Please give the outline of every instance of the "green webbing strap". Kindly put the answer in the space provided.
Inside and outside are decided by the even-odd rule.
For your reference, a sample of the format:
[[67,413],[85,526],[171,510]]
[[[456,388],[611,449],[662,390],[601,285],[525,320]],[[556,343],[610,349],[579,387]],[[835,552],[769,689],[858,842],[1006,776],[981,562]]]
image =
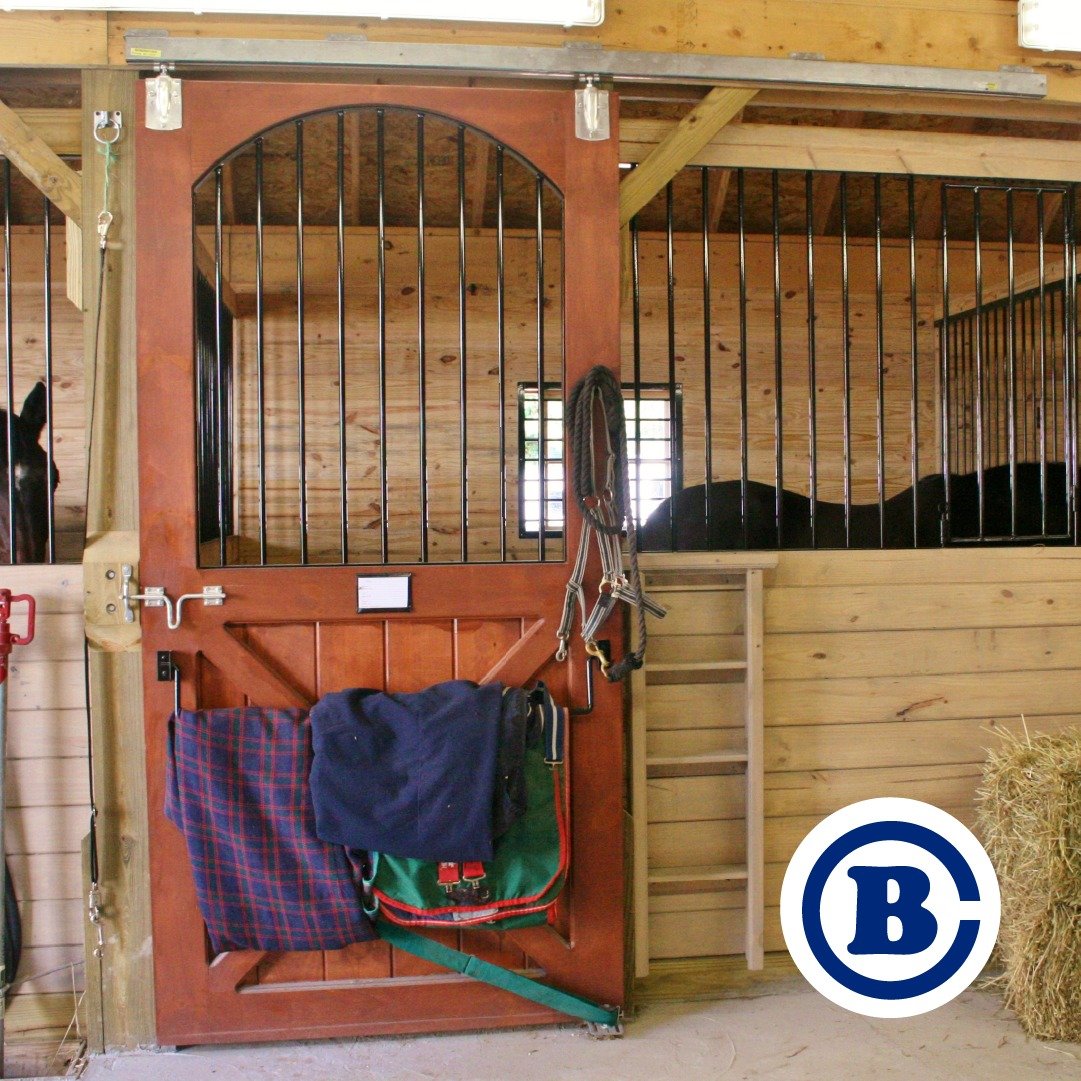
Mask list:
[[602,1025],[615,1026],[619,1023],[619,1009],[601,1006],[589,1000],[544,984],[481,959],[473,955],[453,949],[383,919],[378,926],[380,937],[397,947],[417,956],[462,974],[505,990],[560,1012]]

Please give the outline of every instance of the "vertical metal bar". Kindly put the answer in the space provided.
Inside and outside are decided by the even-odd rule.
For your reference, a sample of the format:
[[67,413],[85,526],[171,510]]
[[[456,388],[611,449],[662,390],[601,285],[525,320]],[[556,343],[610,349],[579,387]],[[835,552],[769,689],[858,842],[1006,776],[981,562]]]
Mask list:
[[467,315],[465,169],[465,127],[459,124],[457,134],[458,247],[459,309],[459,423],[460,485],[460,507],[461,531],[460,558],[462,563],[468,563],[468,520],[469,516],[467,419],[468,413]]
[[[949,360],[950,374],[947,387],[947,395],[951,398],[954,416],[962,416],[963,401],[958,384],[958,376],[963,373],[963,357],[960,352],[964,325],[963,321],[955,320],[943,329],[949,336]],[[950,449],[951,460],[956,461],[962,457],[963,449],[962,433],[958,424],[951,433],[952,445]]]
[[748,433],[749,424],[748,413],[748,348],[747,325],[746,231],[745,176],[743,168],[737,171],[737,216],[738,220],[739,300],[740,442],[740,497],[742,540],[744,549],[749,548]]
[[783,438],[783,341],[780,244],[780,219],[779,172],[773,169],[771,177],[773,281],[774,301],[774,441],[775,463],[775,512],[777,547],[783,549],[783,494],[784,475],[783,462],[784,453]]
[[256,223],[255,238],[256,272],[256,354],[258,469],[259,563],[264,567],[267,563],[266,441],[265,319],[264,294],[264,139],[260,137],[255,142]]
[[950,315],[948,200],[948,187],[942,183],[941,190],[941,255],[942,277],[942,330],[940,337],[940,449],[945,509],[948,525],[939,535],[943,546],[950,537],[951,530],[948,524],[951,510],[951,483],[949,445],[950,433],[950,416],[948,386],[949,381],[948,358],[948,330]]
[[343,564],[349,563],[349,509],[347,463],[346,412],[346,335],[345,274],[345,225],[344,134],[345,110],[338,110],[337,117],[337,291],[338,335],[338,402],[341,560]]
[[982,221],[981,188],[975,187],[973,194],[973,211],[976,337],[976,465],[978,500],[978,538],[983,539],[985,535],[984,515],[985,511],[984,473],[985,465],[985,421],[984,414],[986,383],[984,367],[985,361],[985,334],[986,330],[983,312],[983,278],[981,229]]
[[635,475],[635,506],[640,514],[642,485],[641,416],[642,395],[640,302],[639,251],[639,234],[637,214],[630,222],[631,238],[632,310],[632,337],[634,412],[634,438],[636,462]]
[[[505,240],[505,203],[504,148],[502,144],[496,144],[496,199],[497,221],[496,237],[497,281],[496,290],[497,312],[497,365],[498,399],[499,481],[500,561],[507,562],[507,540],[506,531],[507,509],[506,442],[506,333],[504,244]],[[538,401],[541,393],[538,389]]]
[[1039,308],[1038,329],[1035,314],[1032,319],[1032,330],[1039,335],[1038,343],[1034,343],[1038,351],[1038,362],[1040,377],[1039,440],[1041,519],[1041,534],[1047,534],[1047,376],[1046,355],[1047,333],[1046,306],[1045,213],[1044,193],[1042,189],[1037,193],[1038,261],[1038,272],[1039,276],[1038,295]]
[[1081,544],[1081,530],[1077,519],[1079,504],[1077,496],[1078,474],[1078,408],[1076,383],[1077,339],[1076,321],[1077,303],[1077,271],[1076,267],[1075,206],[1076,186],[1070,185],[1063,202],[1064,234],[1064,275],[1063,320],[1064,340],[1064,405],[1066,409],[1065,432],[1068,440],[1067,463],[1068,526],[1072,531],[1074,543]]
[[417,308],[418,332],[417,344],[418,360],[419,477],[420,543],[419,562],[427,563],[429,559],[429,508],[428,491],[426,341],[426,194],[425,173],[425,115],[418,112],[416,132],[417,202]]
[[547,517],[546,513],[547,489],[547,446],[546,433],[547,413],[545,407],[545,349],[544,290],[545,268],[543,196],[543,178],[538,173],[535,180],[536,277],[536,326],[537,378],[540,422],[538,447],[540,480],[538,545],[538,557],[541,562],[546,561],[546,545]]
[[6,156],[3,160],[4,264],[5,320],[5,374],[6,396],[5,439],[7,467],[6,484],[9,510],[8,521],[8,536],[9,564],[17,563],[16,534],[16,511],[14,461],[14,430],[13,411],[14,405],[13,368],[14,362],[12,232],[12,196],[10,160]]
[[46,509],[46,525],[47,563],[56,563],[55,538],[55,495],[52,483],[54,463],[53,396],[53,319],[52,296],[52,227],[50,215],[51,205],[47,197],[42,200],[43,214],[43,251],[44,267],[43,290],[44,381],[46,396],[46,411],[45,440],[47,488]]
[[807,304],[809,400],[808,405],[809,440],[809,481],[811,548],[817,549],[817,388],[816,323],[814,237],[814,174],[808,170],[805,175],[805,213],[807,260]]
[[[667,276],[666,280],[667,326],[668,391],[670,406],[674,414],[676,381],[676,325],[675,302],[674,215],[674,196],[673,183],[670,179],[665,188],[666,238],[666,260]],[[673,485],[668,507],[670,550],[676,550],[676,538],[674,468],[673,459]]]
[[219,565],[224,567],[227,562],[226,512],[227,470],[226,396],[224,348],[223,257],[223,167],[219,165],[215,170],[215,181],[214,298],[215,378],[214,409],[215,417],[214,434],[217,463],[217,509]]
[[842,283],[843,399],[842,411],[843,429],[842,435],[844,476],[843,483],[845,545],[851,547],[852,464],[851,453],[851,367],[849,267],[848,230],[848,175],[842,172],[840,179],[840,194]]
[[975,341],[976,329],[975,314],[972,313],[964,318],[964,327],[966,342],[966,361],[967,395],[965,406],[967,412],[965,417],[966,429],[966,448],[967,464],[962,471],[974,473],[976,468],[976,435],[975,418],[976,414]]
[[1056,289],[1051,289],[1047,295],[1048,305],[1048,326],[1047,334],[1051,352],[1051,367],[1052,371],[1051,386],[1052,401],[1050,414],[1052,419],[1053,435],[1052,443],[1055,459],[1065,461],[1065,438],[1060,439],[1059,384],[1059,373],[1060,345],[1057,333],[1057,300],[1060,292]]
[[[701,167],[701,219],[703,314],[704,422],[704,508],[706,547],[710,547],[712,515],[712,383],[711,360],[712,338],[711,303],[711,271],[709,241],[709,167]],[[669,400],[669,419],[670,447],[675,447],[675,401]],[[636,439],[636,444],[640,458],[640,446]],[[671,495],[674,501],[675,493],[673,489]],[[639,411],[636,404],[636,418]],[[640,463],[637,472],[641,472]]]
[[1007,425],[1010,501],[1010,528],[1012,537],[1017,537],[1017,428],[1015,322],[1014,308],[1015,304],[1014,194],[1012,189],[1006,189],[1008,301],[1005,314],[1007,397]]
[[876,476],[879,517],[879,548],[885,548],[885,409],[884,376],[885,359],[884,346],[884,302],[882,256],[882,203],[881,174],[875,174],[873,188],[874,211],[875,249],[876,344],[876,447],[877,453]]
[[381,523],[380,528],[380,543],[381,563],[386,564],[389,560],[388,451],[387,387],[386,310],[386,180],[385,157],[385,111],[377,108],[376,113],[377,228],[377,360],[379,387],[379,467]]
[[1023,294],[1014,300],[1013,330],[1014,352],[1016,359],[1016,383],[1018,392],[1017,413],[1017,451],[1019,463],[1030,462],[1035,456],[1034,421],[1030,421],[1030,412],[1034,405],[1034,395],[1033,368],[1030,355],[1026,347],[1027,336],[1029,328],[1028,315],[1031,298]]
[[913,527],[913,548],[918,547],[919,515],[919,381],[917,277],[917,265],[915,177],[910,173],[907,179],[907,202],[909,247],[910,325],[910,385],[911,393],[910,416],[910,447]]
[[304,566],[309,562],[306,458],[306,388],[305,309],[304,281],[305,277],[304,240],[304,121],[298,119],[295,123],[296,141],[296,260],[297,310],[297,381],[298,427],[300,562]]

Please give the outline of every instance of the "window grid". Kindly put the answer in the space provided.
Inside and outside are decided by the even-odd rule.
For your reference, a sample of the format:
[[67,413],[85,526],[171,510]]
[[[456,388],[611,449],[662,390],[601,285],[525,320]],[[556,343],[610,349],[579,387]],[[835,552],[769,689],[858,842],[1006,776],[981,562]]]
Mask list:
[[[627,441],[628,471],[635,522],[639,527],[673,490],[673,460],[678,463],[682,390],[677,386],[674,419],[667,384],[642,385],[636,394],[633,384],[623,384]],[[521,383],[518,390],[519,436],[519,534],[522,538],[536,537],[539,529],[539,504],[541,485],[539,454],[540,412],[536,384]],[[563,407],[557,386],[546,384],[544,406],[545,438],[545,523],[547,536],[561,536],[564,521],[564,493],[565,489]],[[635,426],[636,396],[642,411]]]

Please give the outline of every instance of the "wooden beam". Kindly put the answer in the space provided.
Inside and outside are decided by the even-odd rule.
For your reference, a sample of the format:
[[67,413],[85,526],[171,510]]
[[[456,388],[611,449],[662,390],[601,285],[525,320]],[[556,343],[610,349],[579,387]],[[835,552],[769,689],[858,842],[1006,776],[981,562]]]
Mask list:
[[0,101],[0,152],[55,205],[69,218],[80,222],[82,214],[82,183],[78,173],[59,158],[42,137],[28,125],[13,109]]
[[23,12],[6,12],[0,12],[0,66],[29,67],[88,67],[107,64],[107,17],[104,12],[45,11]]
[[322,39],[333,33],[364,34],[373,41],[448,42],[479,44],[558,46],[569,43],[594,43],[611,49],[683,52],[750,57],[788,56],[793,49],[818,53],[833,61],[997,70],[1004,65],[1025,65],[1048,77],[1048,101],[1081,102],[1081,87],[1073,57],[1022,50],[1017,43],[1016,5],[1002,0],[905,0],[904,4],[861,4],[846,0],[754,0],[696,3],[685,0],[627,0],[608,6],[604,23],[596,28],[523,27],[519,29],[479,24],[425,24],[377,20],[231,16],[119,12],[109,16],[109,63],[124,63],[124,31],[137,28],[160,28],[184,36],[298,39]]
[[620,186],[620,224],[625,225],[687,164],[693,161],[702,150],[746,105],[755,95],[756,91],[718,87],[708,93],[697,106],[664,134],[648,156],[638,159],[638,168],[625,177]]
[[722,218],[732,177],[732,170],[722,170],[716,173],[716,184],[711,193],[708,214],[709,231],[716,231]]
[[[839,90],[762,89],[754,101],[754,109],[789,109],[803,111],[854,112],[893,115],[921,115],[1014,120],[1031,123],[1037,121],[1070,125],[1081,125],[1081,112],[1074,105],[1054,102],[972,96],[962,97],[889,91]],[[620,96],[624,100],[637,94],[632,90]]]
[[[1081,142],[930,132],[746,124],[725,127],[684,164],[753,168],[813,170],[1024,179],[1072,183],[1081,177]],[[632,119],[621,123],[621,158],[627,162],[645,162],[672,131],[671,121]]]
[[476,154],[474,161],[467,174],[466,191],[467,223],[471,228],[483,228],[487,194],[488,169],[491,142],[487,139],[473,141]]
[[240,983],[267,955],[267,951],[257,950],[237,950],[218,954],[209,965],[209,984],[211,992],[234,992]]
[[[840,173],[835,172],[823,174],[813,179],[813,230],[816,235],[824,234],[836,204],[840,183]],[[843,115],[838,127],[847,129],[860,128],[863,118],[863,113],[853,112]]]
[[205,634],[206,654],[228,674],[229,679],[253,701],[265,702],[283,708],[311,708],[315,701],[275,670],[249,647],[224,628],[216,627]]
[[[100,960],[92,955],[97,937],[89,937],[86,947],[88,1002],[96,1015],[90,1018],[91,1045],[133,1047],[153,1042],[156,1036],[151,935],[141,651],[137,634],[109,649],[92,648],[90,654],[93,761],[106,945]],[[123,134],[112,173],[111,210],[114,216],[107,267],[107,284],[100,321],[100,344],[95,356],[96,321],[83,320],[88,409],[89,442],[87,532],[96,542],[88,547],[84,573],[96,581],[103,571],[99,559],[136,562],[139,523],[136,403],[134,124]],[[92,70],[83,74],[84,237],[96,237],[96,219],[101,203],[106,162],[93,138],[93,110],[120,110],[126,118],[134,118],[138,74],[130,71]],[[98,245],[83,244],[83,282],[86,311],[97,311]],[[94,597],[87,597],[88,630],[96,621]]]
[[80,156],[82,152],[81,110],[72,108],[20,108],[15,110],[18,115],[27,126],[41,137],[57,155]]
[[[937,237],[941,236],[941,191],[937,185],[927,184],[917,196],[915,209],[916,235],[920,238]],[[970,134],[974,128],[976,120],[970,119],[957,122],[956,134]]]
[[483,683],[501,682],[511,686],[521,686],[531,681],[538,671],[555,656],[556,640],[545,619],[538,619],[530,625],[523,635],[478,682]]

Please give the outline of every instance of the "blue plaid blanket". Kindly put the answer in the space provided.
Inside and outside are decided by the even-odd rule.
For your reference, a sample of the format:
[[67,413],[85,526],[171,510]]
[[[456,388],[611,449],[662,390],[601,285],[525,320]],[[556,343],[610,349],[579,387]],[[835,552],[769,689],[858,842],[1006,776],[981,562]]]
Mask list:
[[333,949],[376,937],[363,912],[345,850],[318,838],[308,780],[312,760],[311,725],[304,710],[252,708],[182,711],[170,720],[165,813],[184,834],[191,860],[199,905],[214,949],[314,950]]

